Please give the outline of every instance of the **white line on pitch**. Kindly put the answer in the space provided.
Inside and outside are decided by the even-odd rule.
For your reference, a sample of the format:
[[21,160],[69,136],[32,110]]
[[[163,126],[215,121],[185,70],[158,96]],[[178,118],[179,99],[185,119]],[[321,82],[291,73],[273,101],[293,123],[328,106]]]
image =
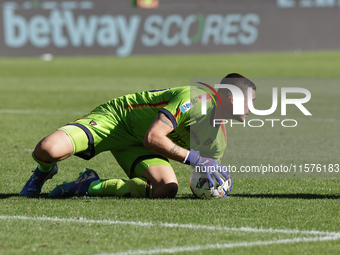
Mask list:
[[336,240],[340,240],[340,235],[325,236],[321,237],[299,238],[286,239],[276,240],[260,241],[250,242],[244,242],[234,243],[210,244],[195,246],[187,246],[168,248],[164,248],[145,250],[138,250],[114,253],[102,253],[98,255],[125,255],[158,254],[170,254],[182,252],[190,252],[207,250],[218,249],[226,249],[242,247],[265,246],[269,245],[282,244],[294,243],[309,242],[329,241]]
[[60,222],[83,223],[87,223],[113,225],[127,225],[145,227],[159,227],[174,228],[197,229],[201,229],[215,231],[228,231],[243,232],[266,233],[273,233],[294,234],[317,235],[323,235],[328,236],[333,235],[340,235],[340,232],[334,232],[311,230],[285,229],[275,229],[271,228],[267,229],[262,228],[258,228],[242,227],[238,228],[234,227],[212,226],[204,225],[186,224],[172,223],[154,223],[150,222],[130,221],[108,220],[93,220],[81,218],[78,219],[74,218],[66,218],[48,217],[44,216],[40,217],[14,216],[0,215],[0,219],[11,220],[26,220],[47,221]]

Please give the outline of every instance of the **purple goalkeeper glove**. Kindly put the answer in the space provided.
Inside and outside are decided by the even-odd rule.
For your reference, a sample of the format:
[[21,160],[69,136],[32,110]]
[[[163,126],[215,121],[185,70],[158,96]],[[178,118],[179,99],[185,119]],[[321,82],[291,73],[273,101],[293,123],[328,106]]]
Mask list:
[[210,187],[214,187],[214,183],[212,179],[213,176],[216,179],[220,186],[221,186],[225,183],[224,182],[218,174],[222,175],[225,180],[231,179],[231,177],[229,171],[224,168],[220,163],[213,159],[209,158],[205,158],[200,156],[199,153],[191,149],[188,154],[184,162],[186,164],[190,165],[197,171],[205,174],[208,180],[209,184]]

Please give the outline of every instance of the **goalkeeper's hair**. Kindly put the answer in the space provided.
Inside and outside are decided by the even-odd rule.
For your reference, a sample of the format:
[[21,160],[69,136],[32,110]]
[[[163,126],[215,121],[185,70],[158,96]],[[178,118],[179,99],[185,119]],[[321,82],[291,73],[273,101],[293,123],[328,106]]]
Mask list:
[[256,87],[254,83],[240,74],[236,73],[230,73],[221,80],[220,84],[230,84],[235,86],[239,88],[243,91],[245,92],[248,88],[249,87],[256,91]]

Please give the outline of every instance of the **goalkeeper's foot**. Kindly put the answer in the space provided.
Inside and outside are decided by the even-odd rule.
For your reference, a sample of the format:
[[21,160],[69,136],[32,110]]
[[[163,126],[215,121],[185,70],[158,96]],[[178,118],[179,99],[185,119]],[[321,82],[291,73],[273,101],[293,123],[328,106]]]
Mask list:
[[64,182],[63,184],[59,185],[53,190],[49,193],[49,197],[52,198],[57,198],[73,196],[80,195],[87,195],[89,187],[92,182],[100,179],[98,175],[94,170],[90,169],[86,169],[86,171],[82,173],[80,173],[78,179],[72,182]]
[[41,193],[41,189],[44,184],[48,179],[52,179],[52,178],[58,171],[58,167],[56,163],[48,173],[47,173],[40,171],[38,167],[34,170],[32,175],[23,188],[20,193],[21,196],[33,196],[38,195]]

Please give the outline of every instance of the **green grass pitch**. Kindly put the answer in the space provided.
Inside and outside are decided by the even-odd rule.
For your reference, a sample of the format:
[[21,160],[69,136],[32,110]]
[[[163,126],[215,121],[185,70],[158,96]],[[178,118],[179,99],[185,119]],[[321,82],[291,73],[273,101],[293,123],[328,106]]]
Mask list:
[[[258,129],[244,128],[228,129],[228,145],[226,156],[234,165],[262,164],[339,163],[340,88],[338,83],[340,63],[340,52],[304,52],[298,55],[291,53],[196,55],[166,56],[138,56],[126,58],[106,57],[76,58],[56,57],[53,61],[45,62],[38,58],[0,59],[0,150],[1,154],[0,175],[0,254],[220,254],[337,254],[340,249],[339,178],[249,178],[235,177],[233,193],[226,199],[201,200],[192,198],[189,186],[189,171],[181,164],[173,162],[180,186],[176,199],[127,199],[95,197],[87,197],[53,200],[47,198],[47,192],[60,183],[73,180],[87,167],[97,170],[101,178],[124,178],[124,174],[110,153],[103,153],[89,162],[73,157],[59,163],[60,173],[46,183],[39,198],[19,198],[18,194],[36,166],[30,154],[39,140],[61,126],[85,114],[100,103],[124,94],[143,90],[188,85],[191,78],[204,77],[221,77],[230,72],[238,72],[250,78],[259,79],[257,85],[260,92],[262,80],[282,78],[313,78],[318,79],[320,85],[313,85],[310,106],[315,121],[302,120],[297,129],[269,128]],[[256,104],[268,107],[268,103],[258,98]]]

